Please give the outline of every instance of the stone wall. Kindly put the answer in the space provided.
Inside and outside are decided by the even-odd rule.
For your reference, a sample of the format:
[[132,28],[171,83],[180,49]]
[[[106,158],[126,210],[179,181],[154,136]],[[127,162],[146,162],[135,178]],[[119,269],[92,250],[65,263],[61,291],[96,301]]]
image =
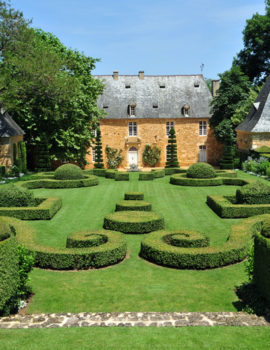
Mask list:
[[[131,147],[135,147],[138,151],[138,166],[143,167],[142,153],[146,144],[157,145],[161,150],[161,159],[157,166],[164,167],[166,162],[166,147],[168,143],[168,138],[166,135],[166,121],[174,122],[177,140],[178,154],[178,159],[181,166],[188,166],[198,161],[199,153],[199,146],[205,145],[207,150],[207,161],[215,165],[220,158],[222,151],[222,145],[218,144],[214,136],[213,131],[209,129],[208,123],[208,119],[189,118],[167,119],[139,119],[133,118],[131,119],[104,119],[100,121],[100,126],[102,139],[104,163],[106,163],[105,149],[106,145],[113,148],[122,149],[124,158],[120,167],[128,168],[128,151]],[[137,123],[137,136],[128,137],[128,123],[132,121]],[[199,121],[207,121],[207,136],[199,136]],[[91,150],[90,148],[88,157],[89,167],[93,167]]]
[[[0,143],[1,141],[0,148],[0,165],[3,165],[7,167],[8,169],[14,163],[13,154],[13,145],[14,143],[17,145],[19,141],[23,141],[23,135],[18,135],[20,136],[15,136],[7,138],[0,138]],[[18,148],[17,146],[17,150],[18,152]]]
[[270,133],[255,133],[249,132],[237,131],[237,144],[239,149],[242,150],[246,150],[255,149],[264,145],[270,147]]

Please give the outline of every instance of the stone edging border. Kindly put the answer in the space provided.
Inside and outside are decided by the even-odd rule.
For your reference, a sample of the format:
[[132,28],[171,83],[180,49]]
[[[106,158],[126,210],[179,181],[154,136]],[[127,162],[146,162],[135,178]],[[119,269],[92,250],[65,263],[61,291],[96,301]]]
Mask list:
[[107,327],[111,326],[126,327],[172,327],[195,326],[270,326],[270,324],[265,318],[240,312],[151,312],[116,312],[108,313],[104,312],[96,313],[88,313],[84,312],[79,314],[72,313],[21,315],[16,315],[0,318],[0,329],[39,328],[81,327]]

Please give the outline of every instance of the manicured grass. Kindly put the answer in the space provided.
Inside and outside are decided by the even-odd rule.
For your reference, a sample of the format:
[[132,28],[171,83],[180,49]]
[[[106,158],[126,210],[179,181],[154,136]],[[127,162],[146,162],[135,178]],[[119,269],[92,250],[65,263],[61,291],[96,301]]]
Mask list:
[[178,349],[193,350],[197,349],[206,350],[254,350],[256,349],[265,350],[269,349],[270,333],[268,327],[196,327],[170,328],[142,328],[136,327],[132,328],[110,327],[106,328],[72,328],[50,329],[7,330],[0,330],[1,350],[19,349],[22,350],[43,350],[47,349],[62,350],[73,349],[124,350],[128,349],[145,350],[153,349],[158,350],[174,350]]
[[[247,279],[243,263],[216,269],[203,271],[189,270],[179,270],[161,267],[150,263],[138,257],[141,241],[145,235],[126,236],[129,252],[128,259],[117,265],[99,270],[57,272],[35,269],[31,274],[32,283],[35,295],[28,309],[28,313],[50,312],[115,311],[236,311],[234,304],[237,300],[233,289]],[[188,187],[176,186],[169,184],[169,177],[162,178],[151,181],[137,181],[138,174],[134,173],[130,177],[130,182],[116,182],[109,179],[99,178],[100,182],[98,186],[87,188],[54,190],[44,189],[35,190],[36,196],[52,196],[61,197],[63,204],[62,208],[52,220],[44,222],[38,221],[29,223],[37,229],[39,242],[56,247],[65,246],[67,235],[75,231],[91,229],[102,229],[103,219],[106,214],[114,212],[116,202],[123,199],[125,191],[139,191],[145,194],[145,200],[152,203],[152,210],[164,216],[166,229],[184,229],[201,231],[210,237],[210,244],[215,245],[225,242],[228,236],[231,225],[239,220],[220,219],[205,203],[207,194],[234,194],[237,187],[233,186],[203,187]]]

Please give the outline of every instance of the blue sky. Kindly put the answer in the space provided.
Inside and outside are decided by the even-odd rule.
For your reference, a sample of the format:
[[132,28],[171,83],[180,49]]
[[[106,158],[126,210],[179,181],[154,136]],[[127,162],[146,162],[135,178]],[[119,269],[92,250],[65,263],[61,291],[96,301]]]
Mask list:
[[242,33],[247,19],[257,12],[263,14],[265,6],[264,0],[142,0],[131,1],[115,0],[47,0],[43,1],[35,0],[10,0],[14,8],[22,10],[26,18],[32,18],[34,27],[38,27],[54,34],[67,46],[82,51],[87,55],[102,59],[97,65],[94,74],[111,74],[114,70],[118,70],[120,74],[136,74],[140,70],[144,70],[146,74],[195,74],[200,73],[200,65],[204,63],[203,73],[205,77],[216,79],[218,74],[230,68],[233,57],[242,47]]

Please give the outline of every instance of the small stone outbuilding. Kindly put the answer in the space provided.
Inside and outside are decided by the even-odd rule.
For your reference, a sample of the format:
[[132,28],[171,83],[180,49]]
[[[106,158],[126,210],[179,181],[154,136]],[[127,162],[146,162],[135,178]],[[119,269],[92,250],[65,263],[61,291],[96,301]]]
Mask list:
[[[93,77],[102,81],[105,86],[104,93],[98,100],[98,107],[104,110],[105,116],[100,122],[100,128],[102,137],[103,153],[106,162],[105,149],[106,145],[113,148],[121,149],[124,158],[120,167],[127,168],[134,164],[140,168],[144,167],[143,158],[143,152],[146,145],[157,146],[161,149],[161,157],[157,166],[164,167],[166,162],[166,148],[168,144],[168,136],[170,128],[174,127],[177,139],[178,155],[178,160],[181,166],[188,166],[198,161],[202,161],[216,164],[220,158],[222,146],[218,144],[212,131],[209,127],[209,120],[211,116],[209,104],[212,100],[212,96],[202,75],[146,75],[141,70],[138,75],[119,75],[116,70],[112,75],[101,75]],[[94,149],[90,149],[88,161],[93,168],[95,156]]]
[[266,81],[258,96],[249,113],[243,122],[236,128],[237,134],[237,142],[238,148],[242,151],[246,152],[250,150],[253,150],[264,145],[270,147],[270,75]]
[[16,152],[17,157],[18,143],[19,141],[23,141],[23,136],[25,133],[19,126],[11,117],[7,112],[1,110],[0,115],[0,165],[5,166],[8,168],[13,165],[14,161],[14,149]]

